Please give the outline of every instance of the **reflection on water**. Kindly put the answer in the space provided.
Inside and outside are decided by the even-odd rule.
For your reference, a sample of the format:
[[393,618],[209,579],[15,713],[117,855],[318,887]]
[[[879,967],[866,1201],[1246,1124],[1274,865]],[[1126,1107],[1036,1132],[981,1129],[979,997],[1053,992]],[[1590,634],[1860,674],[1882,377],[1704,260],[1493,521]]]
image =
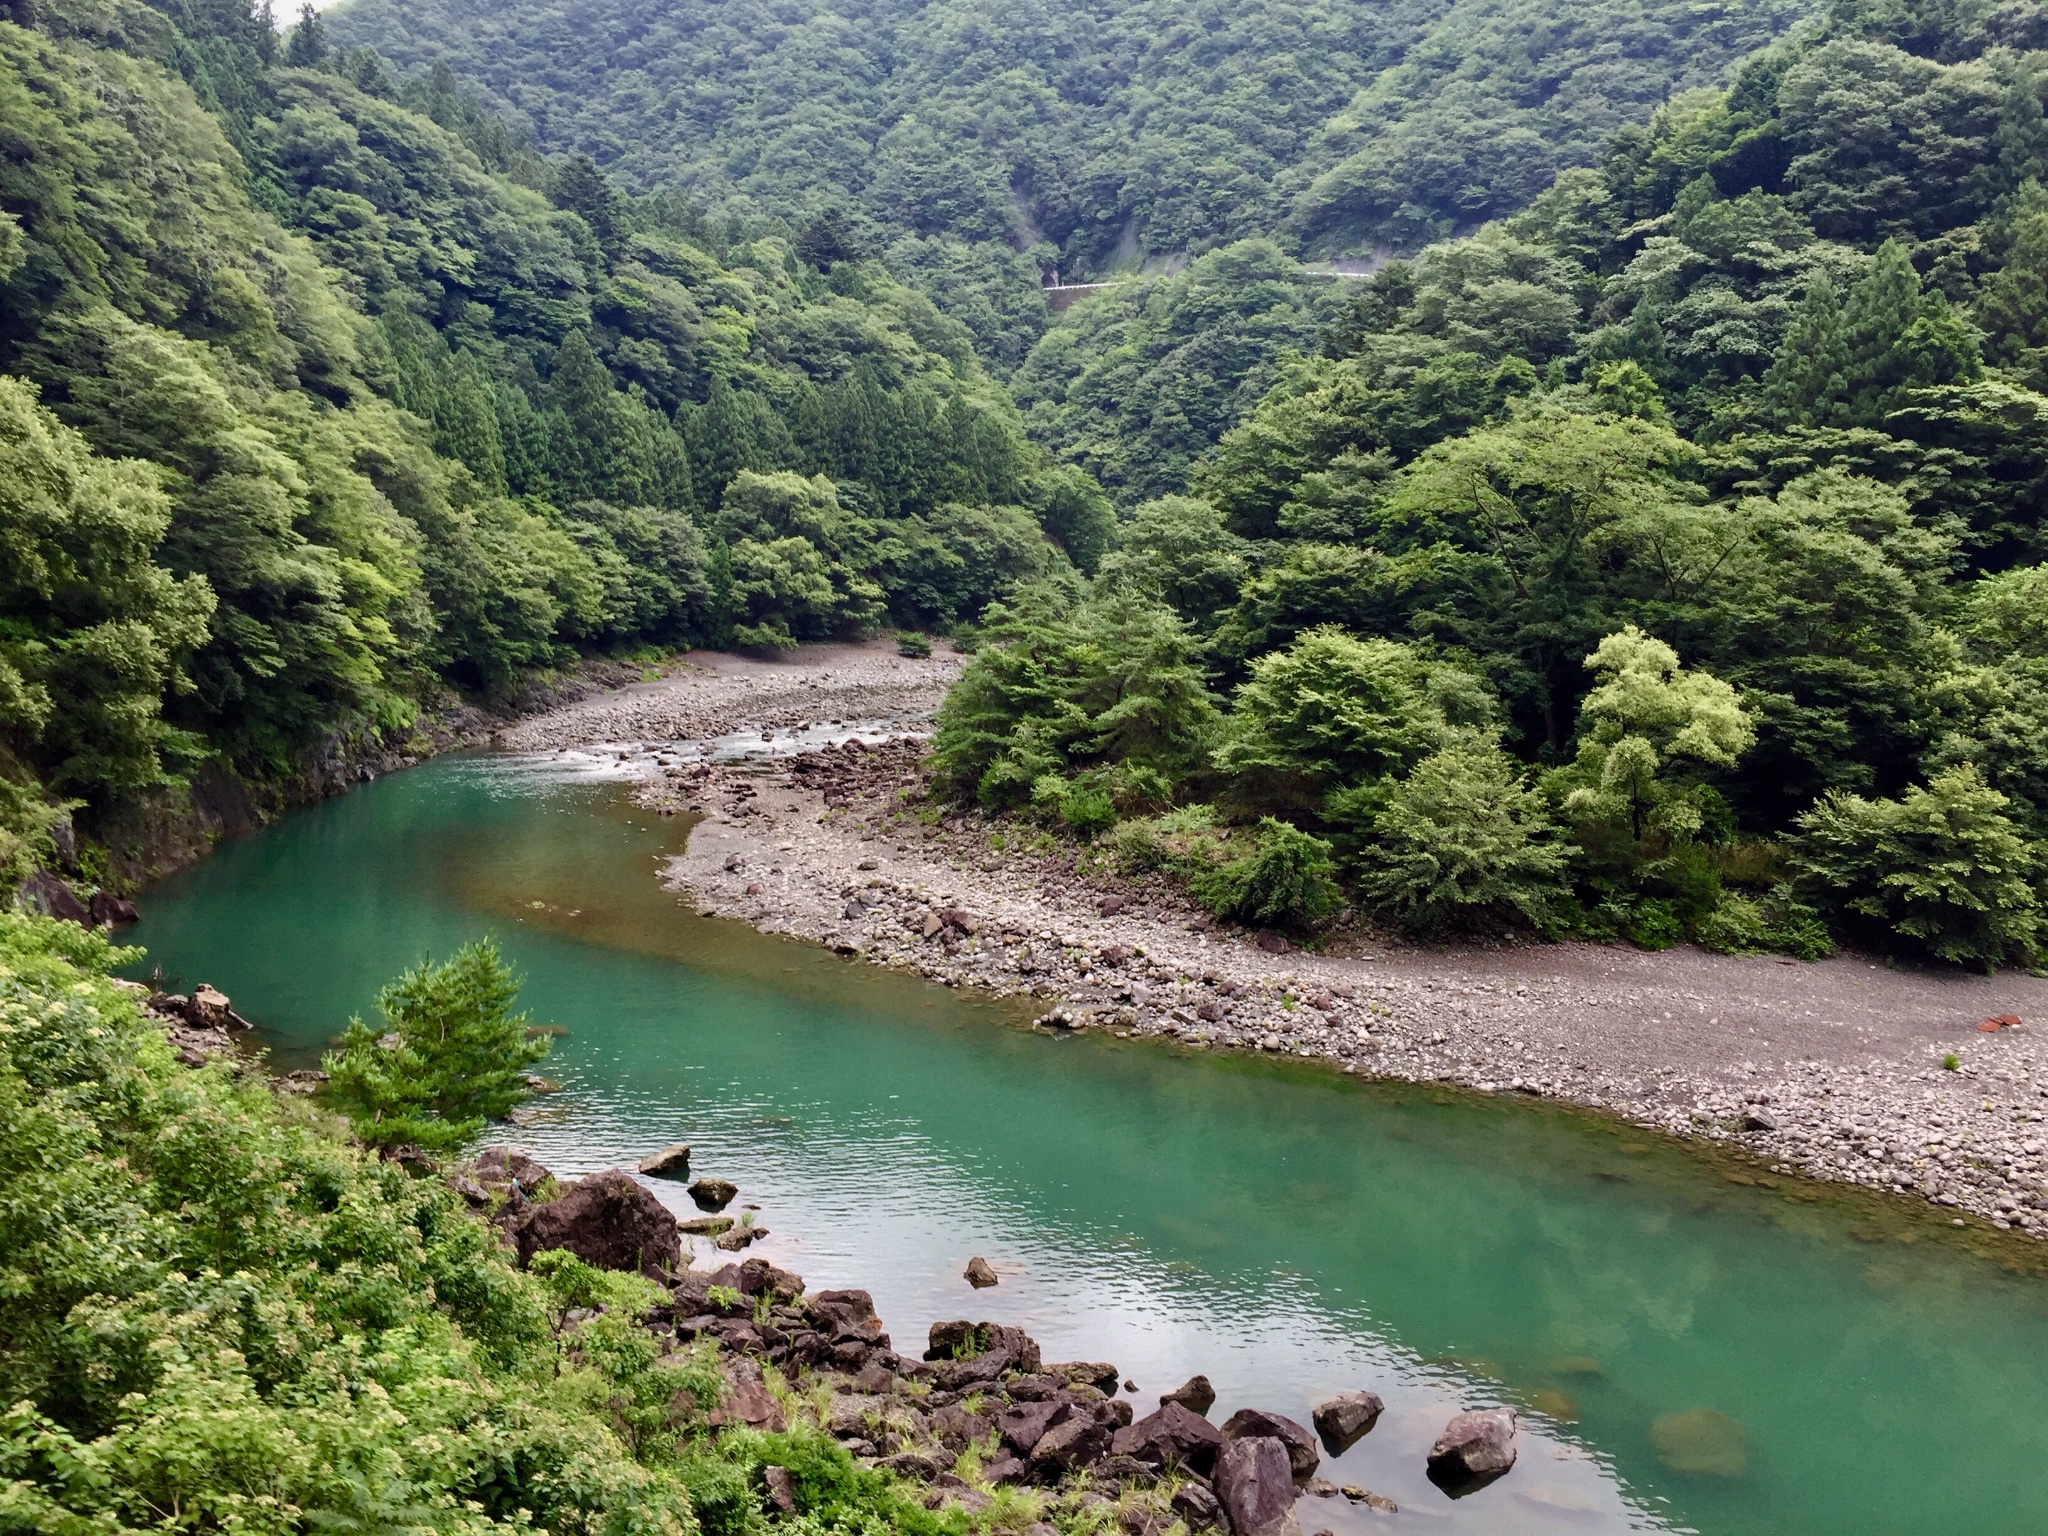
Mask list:
[[[963,1315],[1023,1323],[1055,1357],[1115,1360],[1150,1398],[1200,1369],[1219,1389],[1216,1418],[1249,1403],[1300,1417],[1324,1393],[1369,1386],[1388,1400],[1380,1426],[1323,1474],[1398,1500],[1396,1518],[1336,1499],[1303,1504],[1304,1529],[1473,1532],[1990,1533],[2048,1530],[2048,1287],[1956,1246],[1929,1218],[1711,1166],[1635,1131],[1552,1109],[1362,1084],[1301,1064],[1215,1059],[1102,1037],[1052,1038],[1021,1027],[1026,1013],[694,915],[654,879],[688,828],[632,810],[616,787],[533,761],[486,757],[438,762],[390,779],[231,846],[150,894],[138,938],[171,973],[217,982],[266,1025],[280,1061],[305,1061],[406,962],[493,931],[526,978],[525,1005],[566,1031],[547,1070],[567,1086],[516,1139],[568,1174],[613,1165],[677,1139],[693,1144],[695,1169],[734,1178],[774,1235],[757,1248],[817,1284],[866,1286],[907,1353],[933,1319]],[[1422,1454],[1451,1411],[1500,1402],[1525,1415],[1520,1465],[1503,1481],[1455,1504],[1425,1481]],[[996,1265],[1002,1286],[973,1293],[960,1276],[973,1253]]]

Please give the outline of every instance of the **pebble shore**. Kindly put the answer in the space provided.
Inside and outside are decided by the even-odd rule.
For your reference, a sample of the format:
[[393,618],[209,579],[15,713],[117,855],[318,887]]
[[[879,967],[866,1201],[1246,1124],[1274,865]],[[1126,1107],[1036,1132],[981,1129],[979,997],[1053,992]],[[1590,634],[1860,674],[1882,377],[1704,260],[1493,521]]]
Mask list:
[[[719,656],[650,684],[584,700],[506,731],[507,747],[606,754],[639,774],[647,804],[702,818],[667,878],[698,909],[951,984],[1030,998],[1044,1028],[1105,1029],[1194,1049],[1251,1051],[1321,1060],[1347,1073],[1565,1100],[1664,1132],[1740,1148],[1760,1169],[1848,1183],[1931,1203],[2040,1239],[2048,1228],[2048,979],[2010,971],[1994,977],[1904,968],[1849,953],[1818,963],[1576,944],[1423,949],[1343,926],[1305,952],[1281,938],[1216,927],[1165,881],[1079,870],[1075,845],[934,806],[921,794],[921,738],[959,658],[907,659],[874,646],[817,648],[776,664]],[[2004,1015],[2022,1023],[1986,1032],[1978,1026]]]

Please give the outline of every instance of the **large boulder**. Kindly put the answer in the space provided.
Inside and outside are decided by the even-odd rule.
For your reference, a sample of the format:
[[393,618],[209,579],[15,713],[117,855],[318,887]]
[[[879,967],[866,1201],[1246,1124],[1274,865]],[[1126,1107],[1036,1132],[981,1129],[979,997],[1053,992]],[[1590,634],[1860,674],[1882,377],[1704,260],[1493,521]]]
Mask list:
[[1056,1482],[1064,1473],[1100,1459],[1109,1449],[1111,1435],[1108,1426],[1094,1416],[1076,1412],[1048,1428],[1033,1447],[1025,1463],[1035,1481]]
[[477,1179],[488,1188],[504,1188],[515,1185],[528,1194],[553,1177],[550,1171],[521,1148],[494,1146],[485,1149],[477,1158]]
[[186,1018],[194,1027],[205,1029],[227,1029],[239,1022],[227,995],[210,985],[202,982],[196,986],[186,1005]]
[[1027,1457],[1047,1431],[1055,1424],[1071,1416],[1073,1410],[1069,1403],[1047,1400],[1016,1405],[998,1416],[996,1425],[1003,1444],[1020,1457]]
[[1170,1506],[1172,1512],[1183,1520],[1190,1530],[1199,1530],[1215,1525],[1222,1516],[1221,1506],[1209,1485],[1197,1479],[1190,1479],[1179,1487],[1173,1495]]
[[1216,1394],[1210,1381],[1204,1374],[1196,1374],[1181,1386],[1168,1393],[1161,1394],[1158,1400],[1162,1406],[1171,1403],[1179,1403],[1196,1414],[1206,1416],[1216,1399]]
[[54,918],[88,926],[93,925],[90,910],[63,879],[45,870],[35,870],[22,880],[18,891],[29,906]]
[[724,1380],[719,1407],[713,1414],[713,1424],[740,1424],[769,1433],[782,1433],[787,1427],[781,1408],[767,1388],[761,1366],[756,1360],[740,1357],[725,1361],[720,1369]]
[[1505,1408],[1461,1413],[1452,1419],[1434,1443],[1428,1455],[1428,1477],[1453,1499],[1474,1491],[1503,1476],[1514,1464],[1517,1454],[1512,1442],[1519,1423],[1513,1410]]
[[689,1172],[691,1149],[687,1144],[675,1143],[640,1160],[637,1170],[644,1175],[677,1178],[686,1178]]
[[701,1177],[687,1185],[687,1191],[700,1209],[715,1212],[722,1210],[737,1194],[737,1187],[728,1180],[714,1177]]
[[1376,1394],[1365,1391],[1355,1391],[1340,1394],[1315,1405],[1312,1411],[1312,1422],[1330,1456],[1340,1456],[1373,1429],[1385,1405]]
[[1046,1373],[1071,1386],[1089,1385],[1107,1395],[1115,1392],[1121,1379],[1121,1373],[1115,1363],[1076,1361],[1059,1363],[1044,1367]]
[[1296,1493],[1287,1444],[1275,1437],[1251,1436],[1227,1441],[1219,1451],[1211,1481],[1216,1496],[1226,1514],[1234,1536],[1301,1536],[1293,1511]]
[[1167,1402],[1156,1412],[1116,1432],[1110,1451],[1161,1467],[1180,1467],[1207,1475],[1226,1441],[1224,1435],[1199,1415],[1178,1402]]
[[970,1357],[999,1353],[1007,1356],[1007,1367],[1034,1374],[1041,1368],[1042,1359],[1039,1345],[1023,1329],[986,1321],[974,1322],[956,1319],[934,1322],[930,1327],[924,1359],[928,1361],[963,1361]]
[[1247,1407],[1235,1413],[1221,1426],[1223,1436],[1229,1439],[1272,1438],[1281,1441],[1287,1449],[1293,1478],[1304,1481],[1315,1472],[1321,1458],[1313,1436],[1305,1427],[1286,1417]]
[[1013,1363],[1007,1351],[995,1350],[967,1358],[947,1361],[939,1365],[935,1373],[935,1383],[941,1390],[959,1392],[987,1386],[997,1381]]
[[566,1249],[593,1266],[615,1270],[636,1270],[656,1279],[681,1267],[681,1244],[674,1217],[651,1192],[623,1172],[614,1168],[573,1183],[553,1202],[531,1207],[515,1229],[515,1240],[522,1263],[546,1249]]
[[[776,1303],[790,1303],[803,1294],[804,1283],[801,1277],[782,1269],[761,1258],[751,1258],[738,1265],[739,1288],[745,1296],[756,1297],[766,1294]],[[872,1305],[870,1301],[868,1314],[872,1317]]]

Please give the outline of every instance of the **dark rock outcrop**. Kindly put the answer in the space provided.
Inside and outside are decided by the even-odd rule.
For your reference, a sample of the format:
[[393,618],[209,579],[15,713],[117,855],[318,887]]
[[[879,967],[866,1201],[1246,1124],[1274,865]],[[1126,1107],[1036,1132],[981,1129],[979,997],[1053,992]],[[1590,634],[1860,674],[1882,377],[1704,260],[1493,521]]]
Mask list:
[[1312,1411],[1312,1422],[1326,1449],[1332,1457],[1341,1455],[1373,1429],[1384,1408],[1382,1400],[1373,1392],[1355,1391],[1341,1394],[1317,1404]]
[[92,924],[99,926],[116,927],[129,925],[139,921],[135,903],[102,890],[94,893],[89,906],[89,913]]
[[999,1277],[984,1257],[974,1256],[968,1262],[963,1276],[971,1286],[977,1289],[993,1287],[999,1283]]
[[620,1170],[608,1170],[572,1184],[554,1201],[532,1207],[515,1228],[515,1240],[522,1263],[529,1261],[535,1253],[556,1248],[568,1249],[589,1264],[612,1270],[636,1270],[655,1278],[680,1266],[681,1246],[674,1218],[651,1192]]
[[1517,1453],[1512,1442],[1518,1426],[1517,1417],[1511,1408],[1464,1412],[1453,1418],[1432,1446],[1428,1456],[1428,1477],[1453,1499],[1478,1490],[1502,1476],[1514,1465]]
[[1206,1416],[1217,1398],[1212,1385],[1206,1375],[1196,1374],[1175,1390],[1160,1395],[1158,1401],[1163,1406],[1169,1403],[1177,1403],[1199,1415]]
[[1157,1467],[1183,1467],[1205,1475],[1212,1469],[1226,1437],[1208,1421],[1179,1402],[1165,1402],[1158,1411],[1118,1431],[1112,1440],[1111,1453],[1130,1456]]
[[19,888],[20,894],[31,907],[59,920],[69,921],[85,926],[91,926],[93,921],[90,910],[63,879],[45,870],[35,870],[22,880]]
[[1249,1436],[1228,1441],[1220,1450],[1211,1482],[1217,1499],[1227,1515],[1234,1536],[1299,1536],[1300,1529],[1293,1513],[1296,1489],[1287,1444],[1271,1436]]
[[1294,1480],[1304,1480],[1314,1473],[1321,1459],[1314,1437],[1305,1427],[1286,1417],[1247,1407],[1233,1414],[1221,1426],[1223,1436],[1229,1439],[1262,1438],[1277,1439],[1286,1447]]

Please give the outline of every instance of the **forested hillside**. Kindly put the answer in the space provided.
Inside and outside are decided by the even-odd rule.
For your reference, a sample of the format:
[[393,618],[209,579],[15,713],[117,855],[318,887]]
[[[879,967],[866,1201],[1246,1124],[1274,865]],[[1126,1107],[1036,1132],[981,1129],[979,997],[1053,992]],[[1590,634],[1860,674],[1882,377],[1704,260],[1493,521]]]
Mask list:
[[[2048,18],[2040,5],[1854,6],[1745,62],[1729,90],[1679,94],[1644,128],[1617,133],[1602,166],[1564,172],[1522,214],[1385,267],[1188,477],[1192,492],[1137,507],[1085,601],[1044,593],[1010,609],[946,709],[940,759],[962,793],[1107,837],[1122,859],[1183,869],[1220,912],[1301,921],[1350,899],[1423,933],[1520,923],[1570,932],[1810,950],[1836,936],[1986,965],[2038,955],[2048,934],[2048,476],[2048,191]],[[1079,380],[1115,368],[1157,333],[1108,307],[1070,327]],[[1018,377],[1062,448],[1102,463],[1115,407],[1063,414],[1034,361]]]
[[1804,0],[1589,0],[1563,7],[1546,0],[1060,0],[994,6],[982,0],[741,0],[686,8],[623,0],[568,7],[554,0],[358,0],[335,12],[336,34],[414,72],[444,59],[549,151],[586,153],[636,191],[674,190],[706,219],[777,217],[799,224],[839,213],[841,240],[886,259],[972,328],[986,356],[1004,369],[1017,363],[1045,318],[1036,290],[1043,268],[1082,277],[1248,237],[1283,233],[1321,253],[1417,245],[1520,207],[1563,166],[1588,163],[1612,131],[1643,120],[1675,88],[1719,83],[1731,63],[1806,12]]
[[374,59],[329,51],[316,21],[283,40],[234,1],[169,17],[138,4],[53,0],[0,29],[0,519],[6,530],[0,684],[10,801],[7,855],[18,867],[56,816],[41,791],[99,809],[180,782],[209,762],[255,778],[289,774],[305,751],[334,732],[373,730],[402,741],[418,703],[445,682],[485,695],[582,651],[703,643],[775,646],[887,624],[943,625],[971,616],[1008,581],[1066,563],[1042,522],[1091,559],[1108,513],[1086,482],[1046,467],[960,327],[872,263],[809,264],[775,233],[709,250],[676,223],[670,202],[624,198],[586,160],[543,161],[435,71],[401,90]]

